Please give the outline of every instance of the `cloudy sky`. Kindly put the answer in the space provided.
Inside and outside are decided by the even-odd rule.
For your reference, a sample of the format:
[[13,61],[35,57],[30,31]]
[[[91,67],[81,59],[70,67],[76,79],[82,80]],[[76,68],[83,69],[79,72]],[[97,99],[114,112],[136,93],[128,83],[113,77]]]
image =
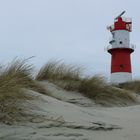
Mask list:
[[140,0],[73,0],[0,0],[0,62],[6,62],[11,60],[16,57],[23,58],[27,58],[31,56],[36,56],[30,61],[38,68],[49,60],[54,59],[62,60],[67,63],[78,64],[83,66],[87,68],[87,73],[94,74],[102,74],[109,77],[110,71],[110,55],[103,49],[109,45],[108,43],[109,37],[111,36],[110,32],[106,30],[106,26],[112,24],[115,17],[124,10],[126,10],[125,16],[132,17],[133,21],[133,31],[131,34],[131,43],[136,44],[136,50],[132,55],[133,77],[136,78],[140,78],[140,11]]

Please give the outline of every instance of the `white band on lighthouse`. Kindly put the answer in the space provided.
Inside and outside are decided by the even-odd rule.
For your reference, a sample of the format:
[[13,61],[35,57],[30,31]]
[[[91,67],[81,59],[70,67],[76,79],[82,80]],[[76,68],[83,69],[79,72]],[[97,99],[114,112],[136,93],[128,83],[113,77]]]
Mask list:
[[117,84],[127,82],[132,80],[132,74],[127,72],[114,72],[116,73],[111,73],[111,80],[110,78],[111,83]]

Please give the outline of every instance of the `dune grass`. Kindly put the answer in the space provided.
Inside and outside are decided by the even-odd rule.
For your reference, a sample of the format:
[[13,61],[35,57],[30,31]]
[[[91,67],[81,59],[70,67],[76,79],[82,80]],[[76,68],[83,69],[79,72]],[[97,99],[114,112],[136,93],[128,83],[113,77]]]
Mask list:
[[59,80],[79,80],[80,78],[81,70],[82,69],[73,65],[67,65],[63,63],[60,61],[50,61],[42,67],[38,73],[36,77],[37,80],[52,80],[50,81]]
[[119,104],[117,103],[124,105],[128,103],[128,102],[131,103],[137,102],[136,101],[134,94],[127,90],[118,88],[114,86],[110,85],[106,82],[105,78],[99,75],[97,75],[90,77],[83,77],[81,67],[71,66],[70,64],[70,66],[60,62],[61,61],[49,61],[47,64],[42,67],[37,76],[36,79],[41,81],[42,80],[47,80],[54,83],[55,84],[66,90],[75,91],[77,91],[88,97],[92,99],[96,102],[102,104],[112,103],[113,104]]
[[38,73],[36,77],[36,80],[41,81],[46,80],[54,83],[55,84],[56,84],[61,87],[68,90],[76,90],[81,80],[82,70],[83,68],[82,67],[78,67],[74,65],[69,65],[62,63],[64,62],[58,61],[50,61],[42,67]]
[[120,105],[124,106],[128,104],[135,103],[136,101],[136,99],[133,93],[127,90],[118,88],[114,86],[110,85],[105,81],[104,77],[100,76],[94,76],[90,78],[87,78],[83,79],[79,87],[79,92],[84,93],[82,94],[94,100],[95,102],[106,106],[116,104],[116,105]]
[[2,66],[0,70],[0,121],[5,122],[12,122],[18,120],[22,116],[21,114],[23,113],[20,107],[21,104],[27,100],[33,99],[34,98],[29,95],[25,94],[24,89],[29,89],[37,91],[41,91],[42,89],[35,81],[33,78],[32,73],[32,69],[33,71],[32,65],[28,65],[27,62],[29,60],[18,60],[16,59],[12,61],[12,62],[5,66]]
[[128,82],[127,82],[119,85],[121,88],[133,91],[133,92],[140,93],[140,80],[136,80]]

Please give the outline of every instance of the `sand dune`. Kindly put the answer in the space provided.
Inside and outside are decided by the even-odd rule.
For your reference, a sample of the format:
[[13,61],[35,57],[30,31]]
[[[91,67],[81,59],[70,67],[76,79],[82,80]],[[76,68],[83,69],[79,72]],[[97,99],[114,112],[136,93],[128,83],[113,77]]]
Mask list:
[[37,92],[30,91],[26,94],[31,94],[37,97],[37,99],[27,102],[23,104],[26,109],[27,107],[27,113],[34,115],[28,119],[28,122],[23,122],[17,123],[10,125],[2,124],[1,122],[0,129],[0,139],[3,140],[94,140],[92,139],[99,140],[139,140],[140,135],[139,130],[140,126],[139,121],[140,123],[140,105],[135,106],[123,107],[110,107],[108,108],[97,105],[91,100],[85,97],[79,93],[76,94],[67,92],[50,83],[44,83],[42,84],[46,84],[51,94],[51,96],[41,94]]

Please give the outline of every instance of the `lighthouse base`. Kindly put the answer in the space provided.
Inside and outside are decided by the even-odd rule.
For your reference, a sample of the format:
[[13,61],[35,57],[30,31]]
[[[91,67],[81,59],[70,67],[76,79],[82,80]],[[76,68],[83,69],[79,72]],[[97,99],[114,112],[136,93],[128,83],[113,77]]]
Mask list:
[[111,73],[111,83],[116,84],[118,84],[130,81],[132,80],[132,74],[127,72],[114,72],[116,73]]

